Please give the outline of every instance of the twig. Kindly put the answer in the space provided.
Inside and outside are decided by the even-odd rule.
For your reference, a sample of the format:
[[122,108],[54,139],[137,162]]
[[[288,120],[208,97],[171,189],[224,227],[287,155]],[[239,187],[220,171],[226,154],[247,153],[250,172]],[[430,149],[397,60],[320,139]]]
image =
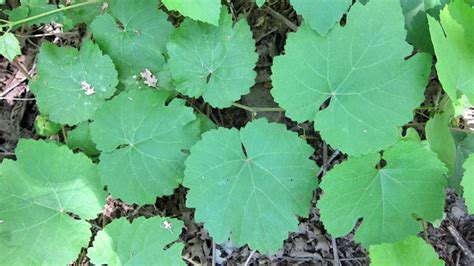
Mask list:
[[466,256],[469,262],[474,262],[474,254],[470,249],[466,242],[459,233],[456,228],[452,225],[448,225],[448,227],[447,227],[450,233],[456,242],[459,247]]
[[192,265],[202,265],[199,263],[197,263],[192,260],[189,258],[185,256],[182,256],[182,260],[183,259],[188,262]]
[[210,265],[214,266],[216,265],[215,260],[215,252],[216,246],[214,241],[212,239],[212,261],[211,259],[212,264]]
[[298,27],[292,22],[282,15],[271,8],[267,6],[265,10],[271,14],[269,15],[271,15],[276,18],[280,20],[292,30],[296,32]]
[[5,100],[20,101],[32,101],[36,99],[34,98],[22,98],[10,97],[12,98],[8,97],[0,97],[0,100]]
[[253,113],[262,112],[284,112],[285,110],[281,108],[277,107],[250,107],[242,104],[236,103],[231,104],[236,107],[240,108]]
[[334,265],[337,266],[341,265],[340,262],[339,258],[337,245],[336,240],[333,236],[331,239],[332,243],[332,247],[334,260]]
[[252,258],[256,252],[256,250],[253,250],[245,262],[245,264],[243,265],[248,266]]
[[322,173],[327,170],[327,169],[332,162],[340,153],[339,149],[338,151],[337,149],[330,157],[327,161],[327,165],[322,164],[324,165],[322,166],[317,174],[317,176],[320,176],[321,174]]

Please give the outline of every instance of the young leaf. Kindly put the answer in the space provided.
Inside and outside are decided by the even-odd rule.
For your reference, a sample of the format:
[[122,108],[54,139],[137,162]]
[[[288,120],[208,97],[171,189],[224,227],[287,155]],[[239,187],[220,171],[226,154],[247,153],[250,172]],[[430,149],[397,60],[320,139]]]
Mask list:
[[0,54],[12,62],[16,56],[20,55],[21,54],[21,50],[19,41],[17,39],[14,34],[13,34],[9,32],[8,33],[4,33],[4,35],[0,36]]
[[[352,155],[359,155],[381,150],[395,143],[399,139],[401,126],[413,118],[412,110],[423,101],[425,88],[431,68],[431,57],[426,54],[415,55],[408,60],[403,59],[412,53],[412,47],[405,42],[406,32],[404,28],[403,18],[398,1],[387,0],[369,1],[365,7],[358,2],[353,5],[348,15],[345,27],[337,26],[324,38],[313,32],[307,25],[303,25],[296,33],[290,33],[285,49],[286,55],[275,58],[272,70],[273,87],[272,94],[277,102],[285,109],[288,117],[299,122],[314,120],[316,129],[320,131],[321,136],[333,147]],[[329,105],[323,111],[319,108],[329,99]]]
[[[379,153],[370,154],[359,157],[351,157],[346,161],[338,165],[325,176],[320,186],[324,193],[317,205],[320,210],[322,220],[326,229],[336,238],[345,235],[351,231],[359,218],[363,218],[362,223],[356,232],[355,239],[366,247],[384,242],[391,243],[401,240],[410,235],[418,233],[421,229],[421,224],[412,216],[414,214],[428,221],[436,220],[442,216],[445,196],[444,189],[446,181],[443,175],[447,170],[444,165],[430,149],[426,148],[422,143],[409,141],[401,141],[384,152],[382,158]],[[386,162],[385,166],[375,167],[382,162]]]
[[434,115],[434,117],[427,122],[425,130],[426,132],[426,138],[430,144],[431,150],[437,154],[439,159],[445,164],[449,171],[448,176],[452,175],[454,172],[456,157],[456,148],[453,137],[449,129],[449,126],[454,113],[454,109],[450,101],[449,103],[446,103],[446,107],[443,113],[439,113]]
[[266,0],[255,0],[257,7],[261,8],[264,4],[265,4]]
[[142,71],[148,69],[155,75],[161,70],[164,62],[163,54],[165,50],[165,45],[174,28],[167,20],[167,15],[162,11],[158,9],[158,0],[143,0],[139,1],[119,0],[112,0],[108,2],[108,8],[107,13],[96,18],[91,25],[94,38],[106,54],[110,56],[116,64],[118,69],[121,82],[128,84],[133,83],[135,76],[139,76]]
[[474,41],[474,10],[468,4],[461,0],[454,0],[441,11],[440,16],[441,23],[433,18],[428,17],[431,35],[437,58],[437,62],[436,67],[439,79],[441,82],[445,91],[453,101],[458,99],[458,91],[466,95],[472,104],[474,104],[474,49],[471,48]]
[[46,137],[49,137],[56,134],[61,130],[62,126],[59,124],[49,121],[47,117],[43,115],[38,115],[35,120],[34,125],[35,130],[38,135]]
[[407,36],[406,40],[416,48],[434,55],[428,23],[427,17],[431,16],[438,20],[439,20],[439,12],[449,0],[400,0],[400,2],[405,19],[405,27],[407,30]]
[[[106,194],[102,189],[95,165],[85,156],[81,154],[73,154],[67,147],[42,141],[20,140],[16,150],[17,161],[4,160],[0,168],[0,218],[3,222],[0,225],[0,265],[40,265],[69,264],[75,260],[83,247],[87,246],[91,236],[90,225],[86,220],[95,218],[105,204]],[[78,219],[72,217],[70,213],[77,215]]]
[[176,0],[162,0],[163,4],[167,7],[168,10],[180,12],[183,15],[191,18],[192,19],[218,26],[219,22],[219,18],[221,7],[221,0],[194,0],[190,1]]
[[100,157],[99,171],[104,185],[108,187],[110,193],[116,198],[120,198],[125,201],[138,204],[155,203],[156,197],[172,194],[174,189],[181,183],[186,155],[185,150],[189,149],[197,140],[200,132],[199,123],[195,123],[196,118],[192,108],[186,107],[184,101],[179,99],[172,100],[169,104],[165,104],[169,94],[160,91],[148,90],[131,90],[121,94],[105,104],[96,113],[90,128],[92,139],[96,144],[99,150],[103,151]]
[[186,265],[181,258],[181,253],[184,246],[183,243],[175,243],[168,249],[167,245],[178,239],[183,227],[183,222],[176,219],[172,219],[157,216],[147,219],[143,217],[135,219],[131,224],[124,218],[113,220],[111,224],[107,225],[104,230],[99,232],[95,238],[93,245],[88,251],[88,255],[94,265]]
[[421,266],[441,266],[445,265],[443,261],[439,259],[437,254],[431,245],[430,245],[423,240],[415,236],[410,236],[408,239],[391,244],[383,244],[371,246],[369,252],[371,261],[373,266],[385,265],[402,266],[412,265]]
[[204,133],[201,140],[191,148],[191,154],[186,161],[185,178],[182,184],[189,188],[187,196],[187,206],[196,208],[195,219],[200,222],[204,222],[206,228],[217,243],[221,243],[230,238],[237,246],[248,244],[251,249],[256,249],[264,253],[271,253],[277,251],[288,236],[288,232],[298,230],[298,216],[307,217],[313,192],[317,185],[316,173],[318,168],[309,158],[313,152],[312,148],[294,133],[287,131],[283,125],[269,123],[262,118],[247,124],[242,130],[221,128]]
[[466,171],[465,172],[462,180],[461,183],[462,186],[464,191],[463,195],[465,199],[466,205],[470,214],[474,214],[474,155],[470,155],[466,161],[464,162],[463,167]]
[[67,144],[70,149],[74,150],[78,149],[82,150],[86,154],[91,156],[96,155],[100,153],[96,148],[96,144],[92,142],[90,134],[90,122],[81,122],[72,130],[67,132]]
[[214,107],[223,108],[231,106],[232,102],[238,100],[244,94],[248,93],[255,82],[256,74],[253,70],[258,58],[255,48],[255,42],[252,38],[252,33],[245,20],[241,20],[234,25],[231,16],[223,8],[218,27],[186,19],[172,36],[167,46],[170,57],[168,63],[177,91],[192,97],[203,96],[204,100]]
[[37,68],[38,72],[38,78],[30,83],[30,89],[36,96],[37,103],[41,112],[49,115],[49,120],[62,124],[74,125],[91,118],[96,109],[115,93],[117,82],[117,72],[111,59],[102,53],[98,46],[93,44],[91,41],[86,41],[82,46],[80,51],[73,48],[65,47],[58,47],[50,43],[45,43],[40,50]]
[[298,14],[302,15],[304,19],[311,28],[317,32],[322,36],[326,36],[330,29],[332,29],[338,21],[342,18],[343,14],[347,12],[352,3],[352,0],[314,0],[310,1],[306,0],[290,0],[291,4]]

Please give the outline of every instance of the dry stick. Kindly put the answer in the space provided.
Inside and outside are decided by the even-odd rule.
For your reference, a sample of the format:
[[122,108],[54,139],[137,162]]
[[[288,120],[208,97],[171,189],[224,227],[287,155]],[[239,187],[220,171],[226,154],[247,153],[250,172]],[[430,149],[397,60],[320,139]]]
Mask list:
[[317,176],[320,176],[323,171],[325,171],[336,157],[340,154],[340,151],[338,150],[336,150],[330,157],[327,162],[327,165],[324,165],[322,166],[317,174]]
[[470,249],[466,242],[465,241],[453,225],[450,225],[447,227],[450,233],[456,242],[457,244],[466,256],[467,257],[469,262],[474,262],[474,254]]
[[335,238],[331,236],[332,245],[334,261],[334,265],[337,266],[341,265],[340,262],[339,258],[337,245],[336,240]]
[[214,240],[212,240],[212,264],[210,265],[214,266],[216,265],[215,260],[215,252],[216,246]]
[[202,264],[198,263],[195,262],[189,258],[185,256],[182,256],[182,260],[183,259],[192,265],[200,265]]
[[233,103],[232,106],[240,108],[253,113],[262,112],[284,112],[285,110],[281,108],[277,107],[251,107],[241,104],[237,103]]
[[248,266],[250,262],[250,261],[256,252],[256,250],[253,250],[245,262],[245,264],[243,265]]
[[282,15],[271,8],[270,7],[266,7],[266,11],[270,13],[270,15],[271,15],[276,18],[280,20],[292,30],[296,32],[298,27],[292,22]]

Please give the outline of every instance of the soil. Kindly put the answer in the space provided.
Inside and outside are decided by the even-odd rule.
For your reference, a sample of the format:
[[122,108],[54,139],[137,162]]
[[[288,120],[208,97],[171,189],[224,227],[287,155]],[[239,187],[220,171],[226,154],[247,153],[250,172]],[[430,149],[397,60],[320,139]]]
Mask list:
[[[163,215],[183,219],[185,226],[180,241],[184,242],[183,258],[191,265],[209,264],[233,265],[249,263],[249,265],[263,264],[280,265],[333,265],[337,260],[343,265],[368,265],[369,259],[366,250],[353,241],[353,234],[334,240],[326,231],[319,218],[319,210],[314,206],[321,192],[318,188],[314,193],[313,205],[308,218],[300,218],[299,231],[289,234],[280,251],[273,255],[266,255],[252,252],[248,247],[235,247],[230,243],[215,243],[201,224],[195,223],[193,219],[194,211],[185,207],[186,188],[179,187],[172,196],[157,199],[156,204],[143,206],[129,205],[109,197],[105,212],[92,222],[94,234],[114,218],[127,217],[131,220],[139,216]],[[85,27],[81,26],[66,34],[60,33],[55,26],[21,27],[15,32],[21,41],[23,56],[13,64],[0,57],[0,94],[4,93],[11,100],[0,100],[0,162],[5,158],[15,159],[14,150],[19,138],[39,138],[34,129],[34,120],[38,113],[33,96],[28,90],[27,74],[34,76],[35,59],[41,43],[47,40],[61,45],[78,47],[82,40],[89,37],[85,33]],[[283,53],[287,35],[295,26],[300,25],[301,21],[287,0],[279,1],[270,0],[263,8],[259,9],[247,0],[224,0],[231,10],[236,19],[247,19],[252,29],[260,57],[256,69],[258,74],[256,84],[252,89],[250,96],[243,96],[242,103],[257,107],[272,107],[276,106],[269,92],[272,87],[270,77],[273,58]],[[474,262],[469,262],[465,253],[461,250],[459,240],[453,236],[452,227],[469,248],[474,251],[474,216],[468,216],[462,199],[453,190],[447,190],[446,207],[446,217],[437,228],[429,223],[420,236],[428,240],[433,246],[443,260],[449,265],[467,265]],[[323,168],[318,179],[334,166],[346,158],[324,143],[310,123],[297,124],[278,113],[259,113],[271,121],[287,124],[287,129],[298,132],[316,149],[312,158]],[[206,114],[218,125],[224,127],[242,127],[252,118],[252,114],[237,108],[231,108],[220,110],[211,108],[201,100],[187,99],[189,105]],[[426,102],[420,107],[432,105],[434,99],[442,93],[437,77],[433,74],[426,95]],[[415,127],[423,137],[423,124],[430,116],[420,108],[410,126]],[[170,20],[176,25],[182,21],[182,17],[170,12]],[[87,254],[83,252],[75,264],[88,264]],[[52,137],[61,140],[62,135]]]

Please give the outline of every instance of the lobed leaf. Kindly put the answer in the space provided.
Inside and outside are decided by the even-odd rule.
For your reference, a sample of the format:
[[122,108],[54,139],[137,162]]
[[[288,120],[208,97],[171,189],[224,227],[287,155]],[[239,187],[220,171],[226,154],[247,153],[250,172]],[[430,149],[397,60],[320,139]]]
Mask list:
[[157,197],[172,194],[174,189],[181,183],[183,177],[184,161],[186,157],[186,151],[197,141],[200,129],[192,108],[186,107],[184,101],[180,99],[173,99],[167,105],[168,94],[164,92],[146,89],[147,90],[133,90],[124,92],[105,104],[96,113],[90,127],[92,139],[101,151],[99,169],[103,184],[107,186],[111,194],[115,197],[131,203],[143,204],[154,203]]
[[187,206],[196,208],[195,219],[200,222],[204,222],[205,227],[217,243],[222,243],[229,238],[238,246],[248,244],[251,249],[256,249],[264,253],[276,252],[288,236],[288,231],[296,231],[298,227],[297,215],[307,217],[311,202],[313,191],[317,185],[316,173],[318,168],[309,158],[313,152],[312,148],[294,133],[287,131],[283,125],[269,123],[263,119],[253,120],[240,130],[221,128],[204,133],[201,140],[191,148],[191,154],[186,161],[185,178],[182,184],[189,188],[187,196]]
[[94,265],[162,265],[166,266],[171,265],[186,265],[181,258],[181,254],[184,244],[182,243],[174,243],[169,249],[167,246],[178,239],[183,226],[183,222],[176,219],[172,219],[156,216],[148,219],[141,217],[136,219],[130,224],[126,218],[122,218],[114,220],[101,231],[96,236],[92,247],[88,251],[88,255]]
[[92,235],[89,224],[86,220],[95,218],[102,209],[105,203],[106,194],[102,189],[96,167],[84,154],[73,154],[67,147],[42,141],[26,140],[20,140],[16,150],[17,161],[4,160],[0,167],[0,218],[2,222],[0,226],[0,265],[36,265],[69,264],[75,260],[83,247],[87,246]]
[[106,100],[114,95],[118,81],[117,78],[117,72],[111,59],[107,55],[103,55],[98,46],[89,41],[85,41],[79,51],[73,48],[67,47],[58,47],[50,43],[45,43],[40,49],[37,67],[38,73],[38,78],[30,83],[30,88],[36,97],[37,104],[41,112],[48,115],[50,120],[62,124],[75,125],[91,118],[94,113]]
[[255,42],[252,38],[252,33],[246,21],[242,20],[233,25],[232,18],[223,8],[218,27],[186,19],[172,36],[167,46],[170,58],[168,62],[176,90],[190,97],[197,97],[202,96],[204,100],[214,107],[221,108],[230,107],[234,101],[239,100],[242,95],[248,93],[255,82],[256,74],[253,70],[258,58],[255,48]]
[[[404,41],[406,32],[404,28],[403,17],[398,1],[389,0],[370,1],[364,6],[358,2],[353,5],[348,15],[345,27],[337,26],[324,39],[315,33],[305,24],[295,33],[290,33],[285,48],[286,54],[275,58],[272,70],[273,89],[272,94],[281,107],[285,109],[288,117],[299,122],[314,120],[316,129],[320,131],[321,136],[333,147],[352,155],[359,155],[377,151],[388,147],[398,141],[402,125],[411,120],[413,116],[413,110],[423,101],[425,88],[431,68],[431,57],[426,54],[418,54],[405,61],[405,57],[411,55],[412,47]],[[330,101],[328,107],[323,103]]]
[[[446,180],[443,175],[448,171],[444,165],[433,152],[419,142],[407,141],[401,141],[384,152],[382,157],[377,153],[370,154],[358,157],[351,157],[346,161],[338,165],[325,176],[320,186],[324,193],[317,205],[320,210],[321,218],[325,227],[333,237],[339,237],[348,234],[353,228],[359,218],[363,218],[362,224],[358,227],[354,239],[366,247],[375,244],[396,242],[417,233],[422,229],[420,224],[413,215],[428,221],[433,221],[442,217],[444,204]],[[385,167],[376,167],[382,162],[386,162]]]

